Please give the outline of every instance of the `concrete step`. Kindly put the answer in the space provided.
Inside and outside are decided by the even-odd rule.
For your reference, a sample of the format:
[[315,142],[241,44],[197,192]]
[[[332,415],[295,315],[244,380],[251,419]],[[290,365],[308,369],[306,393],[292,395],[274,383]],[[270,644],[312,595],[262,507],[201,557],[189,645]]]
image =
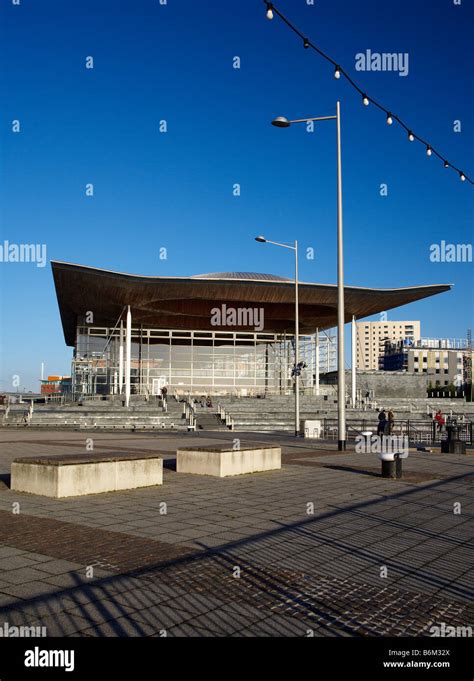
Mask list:
[[217,414],[201,413],[196,414],[196,423],[197,429],[209,430],[216,431],[224,431],[228,428],[222,423]]

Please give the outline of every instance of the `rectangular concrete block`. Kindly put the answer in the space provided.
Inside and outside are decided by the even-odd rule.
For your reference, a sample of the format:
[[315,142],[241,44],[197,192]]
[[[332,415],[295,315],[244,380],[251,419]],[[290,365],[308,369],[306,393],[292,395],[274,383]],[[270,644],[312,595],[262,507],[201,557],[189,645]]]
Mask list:
[[57,467],[55,466],[34,464],[17,462],[13,462],[11,466],[11,489],[16,491],[25,492],[52,497],[58,497],[58,482]]
[[281,469],[281,448],[273,446],[247,447],[236,450],[229,448],[186,448],[177,450],[177,472],[223,477]]
[[163,460],[159,458],[151,458],[139,459],[134,458],[130,460],[122,459],[103,461],[95,461],[65,464],[35,463],[19,460],[12,463],[11,472],[11,489],[17,491],[57,498],[85,495],[159,485],[163,483]]
[[116,476],[115,487],[116,490],[122,490],[131,489],[130,484],[131,479],[134,483],[132,488],[160,485],[163,483],[163,459],[159,458],[149,458],[145,459],[139,459],[131,461],[117,461],[115,472]]

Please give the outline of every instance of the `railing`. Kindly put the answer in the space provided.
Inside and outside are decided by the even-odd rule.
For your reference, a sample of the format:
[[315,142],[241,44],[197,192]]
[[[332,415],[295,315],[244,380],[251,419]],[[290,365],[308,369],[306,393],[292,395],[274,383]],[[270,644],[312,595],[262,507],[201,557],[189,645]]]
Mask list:
[[196,418],[195,401],[189,393],[186,397],[183,407],[183,414],[186,420],[187,425],[189,430],[196,430]]
[[[446,429],[440,430],[436,422],[430,420],[416,419],[408,419],[406,420],[393,420],[390,432],[386,429],[385,435],[408,436],[409,441],[415,443],[440,443],[446,436]],[[346,440],[354,439],[363,432],[370,431],[377,435],[378,421],[371,419],[346,420]],[[323,418],[322,437],[326,439],[337,439],[338,435],[338,422],[337,418]],[[458,438],[467,444],[473,444],[473,424],[471,421],[457,422]]]
[[234,420],[231,415],[222,405],[218,404],[217,407],[217,414],[221,420],[223,424],[232,431],[234,430]]

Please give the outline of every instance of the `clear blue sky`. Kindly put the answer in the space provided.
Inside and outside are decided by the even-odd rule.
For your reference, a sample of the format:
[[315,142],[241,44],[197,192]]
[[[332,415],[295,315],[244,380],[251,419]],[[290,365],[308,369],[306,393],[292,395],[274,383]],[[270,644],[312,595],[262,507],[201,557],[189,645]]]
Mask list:
[[[342,105],[346,285],[392,287],[434,283],[455,283],[454,291],[390,312],[389,319],[421,319],[424,336],[463,337],[472,321],[472,263],[431,263],[428,249],[433,242],[471,243],[474,188],[411,142],[397,125],[387,126],[383,114],[371,106],[366,108],[346,81],[333,79],[332,67],[308,49],[277,18],[268,22],[262,0],[217,1],[171,0],[163,7],[158,0],[21,0],[20,6],[1,0],[1,242],[46,244],[48,258],[148,275],[182,275],[225,270],[258,271],[290,276],[293,264],[287,251],[257,244],[252,238],[259,232],[277,241],[299,239],[301,246],[315,248],[315,260],[301,260],[302,280],[336,283],[335,124],[324,123],[311,135],[302,126],[279,131],[268,124],[278,114],[294,117],[332,114],[337,97]],[[465,172],[474,175],[472,3],[465,0],[458,7],[450,0],[403,0],[399,2],[319,0],[311,7],[302,0],[274,3],[316,43],[342,64],[369,94],[395,112]],[[69,373],[71,351],[64,344],[50,267],[39,268],[30,263],[1,263],[2,361],[0,390],[10,390],[11,375],[19,373],[22,387],[37,389],[40,361],[45,360],[47,373]],[[409,53],[409,74],[355,72],[355,54],[365,51]],[[95,197],[85,197],[85,184],[94,183]],[[21,133],[10,131],[13,119],[21,120]],[[462,120],[462,134],[452,132],[455,119]],[[169,132],[160,135],[159,120],[166,119]],[[84,68],[88,55],[94,57],[94,70]],[[241,197],[233,197],[233,183],[241,184]],[[380,184],[388,184],[388,197],[380,197]],[[160,261],[159,248],[166,247],[169,259]],[[233,69],[233,57],[241,58],[241,69]]]

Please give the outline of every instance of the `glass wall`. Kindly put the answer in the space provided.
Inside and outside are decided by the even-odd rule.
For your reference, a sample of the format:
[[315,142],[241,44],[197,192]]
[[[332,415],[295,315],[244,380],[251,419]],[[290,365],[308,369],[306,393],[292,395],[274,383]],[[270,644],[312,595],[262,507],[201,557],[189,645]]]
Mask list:
[[[280,394],[291,392],[293,388],[292,370],[294,361],[294,336],[266,333],[213,332],[149,329],[142,327],[132,327],[131,362],[131,394],[158,394],[163,385],[178,393],[226,394],[230,393],[251,394],[269,393]],[[122,333],[123,358],[125,358],[125,329],[96,327],[81,323],[77,329],[72,371],[74,396],[98,394],[118,394],[120,390],[120,346]],[[301,388],[311,387],[315,379],[315,336],[300,336],[300,358],[308,364],[301,374]],[[324,343],[320,336],[319,345],[321,374],[325,369]]]

